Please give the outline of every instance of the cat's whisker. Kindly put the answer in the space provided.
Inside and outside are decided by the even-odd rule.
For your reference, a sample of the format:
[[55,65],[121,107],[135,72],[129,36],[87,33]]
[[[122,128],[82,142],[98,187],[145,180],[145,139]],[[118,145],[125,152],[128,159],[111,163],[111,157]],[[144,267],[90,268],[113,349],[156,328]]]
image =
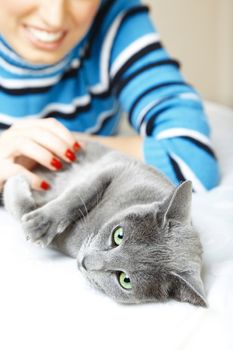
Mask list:
[[96,207],[98,207],[98,192],[97,190],[96,201]]
[[81,209],[79,207],[79,210],[78,210],[81,214],[84,221],[85,221],[85,216]]
[[97,199],[96,204],[96,208],[99,209],[100,201],[102,196],[98,196],[98,191],[97,189],[96,196]]
[[86,215],[88,215],[88,210],[86,205],[84,201],[80,195],[79,197],[80,199],[83,204],[84,207],[86,211]]
[[90,245],[91,243],[95,238],[96,234],[94,232],[92,233],[91,233],[87,241],[86,242],[86,246]]
[[85,225],[89,224],[88,223],[88,210],[86,205],[84,201],[80,195],[79,198],[81,201],[83,205],[86,212],[86,215],[84,214],[80,208],[79,207],[79,212],[82,214]]
[[86,215],[80,210],[83,216],[83,221],[85,226],[88,226],[89,221],[88,214]]

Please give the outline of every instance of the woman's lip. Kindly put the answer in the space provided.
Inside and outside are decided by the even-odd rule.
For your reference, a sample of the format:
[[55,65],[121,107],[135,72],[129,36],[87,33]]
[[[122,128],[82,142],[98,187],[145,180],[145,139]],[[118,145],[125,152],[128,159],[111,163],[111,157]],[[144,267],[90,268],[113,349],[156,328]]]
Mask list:
[[50,51],[54,51],[58,49],[62,44],[67,34],[67,31],[62,34],[61,38],[56,41],[48,43],[42,41],[36,38],[30,30],[30,27],[32,28],[34,27],[29,26],[22,26],[24,27],[24,31],[31,44],[35,47],[39,49]]
[[65,33],[68,31],[64,29],[55,29],[57,30],[53,29],[43,28],[38,26],[32,25],[28,25],[24,24],[24,27],[30,29],[30,28],[38,30],[43,31],[50,33],[61,33],[59,32]]

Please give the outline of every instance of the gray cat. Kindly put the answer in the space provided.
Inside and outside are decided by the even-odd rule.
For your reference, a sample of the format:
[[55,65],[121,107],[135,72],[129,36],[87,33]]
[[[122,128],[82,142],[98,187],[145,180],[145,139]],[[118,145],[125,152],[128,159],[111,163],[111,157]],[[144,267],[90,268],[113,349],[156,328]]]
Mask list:
[[20,175],[10,178],[5,184],[3,196],[5,208],[20,221],[27,239],[57,249],[70,256],[77,259],[78,268],[93,285],[117,301],[123,303],[136,303],[158,301],[164,301],[171,297],[180,301],[185,301],[196,305],[207,306],[200,276],[202,250],[198,234],[191,223],[190,213],[192,190],[191,181],[184,182],[176,188],[160,173],[151,167],[115,151],[89,141],[78,155],[78,161],[70,165],[64,165],[63,170],[55,173],[38,166],[36,172],[52,183],[52,187],[47,193],[31,190],[28,182],[24,176]]

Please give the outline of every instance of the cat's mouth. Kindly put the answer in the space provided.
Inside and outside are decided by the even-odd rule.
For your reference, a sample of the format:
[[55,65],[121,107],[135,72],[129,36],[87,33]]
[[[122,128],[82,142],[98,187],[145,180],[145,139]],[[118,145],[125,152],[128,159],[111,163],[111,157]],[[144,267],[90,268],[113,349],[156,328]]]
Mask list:
[[82,260],[83,262],[82,257],[79,257],[79,259],[77,259],[77,265],[80,272],[84,275],[88,282],[91,287],[94,287],[100,291],[102,291],[104,294],[105,292],[103,289],[98,283],[95,279],[91,278],[90,273],[88,273],[88,272],[83,265]]
[[82,268],[81,267],[80,272],[84,274],[86,279],[87,279],[88,284],[93,288],[93,287],[99,291],[100,291],[104,293],[105,293],[104,289],[100,286],[96,280],[90,277],[90,276],[84,268]]

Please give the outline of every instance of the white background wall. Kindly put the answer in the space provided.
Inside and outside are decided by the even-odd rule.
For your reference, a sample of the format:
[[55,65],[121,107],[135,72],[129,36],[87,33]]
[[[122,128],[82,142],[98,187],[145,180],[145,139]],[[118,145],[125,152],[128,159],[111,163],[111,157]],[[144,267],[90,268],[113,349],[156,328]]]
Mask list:
[[221,103],[233,107],[233,0],[145,0],[152,8],[152,16],[161,35],[164,44],[172,56],[180,60],[182,64],[182,71],[187,80],[196,87],[205,99]]

